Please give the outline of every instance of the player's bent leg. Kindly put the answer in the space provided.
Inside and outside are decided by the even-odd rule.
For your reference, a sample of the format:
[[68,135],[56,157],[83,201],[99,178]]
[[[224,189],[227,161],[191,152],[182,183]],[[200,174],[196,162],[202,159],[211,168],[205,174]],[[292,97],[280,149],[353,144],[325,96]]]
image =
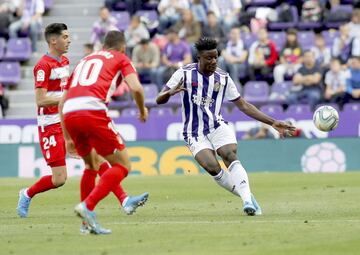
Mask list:
[[65,184],[67,177],[66,165],[62,166],[51,167],[52,175],[52,182],[54,186],[55,187],[57,188],[62,186]]

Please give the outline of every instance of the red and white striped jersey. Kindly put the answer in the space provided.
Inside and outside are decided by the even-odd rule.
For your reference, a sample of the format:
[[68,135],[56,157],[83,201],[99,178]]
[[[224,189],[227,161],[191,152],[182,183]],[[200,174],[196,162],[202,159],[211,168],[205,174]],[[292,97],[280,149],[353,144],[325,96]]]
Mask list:
[[67,90],[68,90],[63,110],[63,113],[84,110],[107,110],[106,105],[116,88],[120,83],[121,79],[132,73],[136,73],[136,71],[128,57],[124,54],[118,51],[112,50],[102,50],[93,53],[83,58],[76,66],[65,88]]
[[[40,59],[34,68],[35,88],[42,88],[47,89],[47,95],[60,98],[62,95],[63,88],[67,83],[69,76],[69,61],[67,57],[61,55],[61,59],[58,59],[48,54],[46,54]],[[57,123],[60,123],[60,118],[57,105],[52,106],[44,107],[38,107],[38,126],[46,126]]]

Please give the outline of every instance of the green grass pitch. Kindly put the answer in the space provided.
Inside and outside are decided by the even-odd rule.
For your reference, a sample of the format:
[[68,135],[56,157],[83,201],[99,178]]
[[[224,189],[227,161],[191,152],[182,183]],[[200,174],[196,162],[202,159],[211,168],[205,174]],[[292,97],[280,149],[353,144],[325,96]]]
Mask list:
[[79,179],[70,179],[64,187],[40,195],[34,198],[30,207],[30,216],[25,219],[18,218],[15,211],[18,198],[18,190],[34,181],[21,179],[0,179],[0,254],[61,255],[74,254],[78,255],[143,254],[199,254],[294,255],[331,255],[360,254],[360,172],[341,174],[262,173],[250,174],[253,191],[263,209],[263,215],[258,217],[248,217],[243,214],[241,200],[221,188],[207,175],[187,176],[169,176],[147,177],[129,176],[122,185],[129,193],[136,194],[146,191],[150,191],[150,198],[145,207],[140,208],[135,215],[127,216],[122,212],[116,199],[111,195],[99,204],[96,210],[101,224],[112,229],[114,233],[108,236],[79,235],[80,220],[73,214],[73,209],[79,198]]

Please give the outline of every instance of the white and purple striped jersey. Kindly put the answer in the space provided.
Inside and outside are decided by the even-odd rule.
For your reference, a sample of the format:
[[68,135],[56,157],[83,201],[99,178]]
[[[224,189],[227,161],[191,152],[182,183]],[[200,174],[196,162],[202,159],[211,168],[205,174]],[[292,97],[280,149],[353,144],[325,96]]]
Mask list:
[[175,72],[165,86],[170,89],[176,86],[183,77],[184,87],[187,90],[180,93],[182,100],[182,107],[183,133],[184,139],[200,137],[205,136],[220,126],[220,123],[224,121],[221,115],[221,107],[224,100],[235,101],[240,98],[240,94],[237,89],[235,84],[227,72],[224,71],[219,68],[210,76],[204,75],[199,72],[197,63],[193,63],[180,68]]

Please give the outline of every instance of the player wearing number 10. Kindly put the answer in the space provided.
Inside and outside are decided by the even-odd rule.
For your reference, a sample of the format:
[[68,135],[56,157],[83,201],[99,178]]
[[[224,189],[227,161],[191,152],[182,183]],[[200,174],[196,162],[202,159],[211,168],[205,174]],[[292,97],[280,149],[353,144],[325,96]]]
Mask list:
[[105,172],[101,177],[99,182],[82,203],[78,204],[75,208],[75,213],[83,219],[92,233],[97,234],[107,234],[111,231],[104,229],[96,222],[95,215],[93,211],[98,202],[107,196],[110,191],[114,191],[119,185],[122,180],[126,177],[131,167],[126,148],[124,142],[119,134],[115,129],[112,120],[107,114],[107,104],[120,79],[124,78],[130,87],[140,112],[139,120],[143,122],[147,120],[148,112],[144,104],[144,93],[136,72],[132,64],[125,54],[125,38],[123,33],[118,31],[109,31],[105,37],[103,50],[95,52],[87,56],[80,61],[75,68],[65,88],[64,95],[59,107],[62,111],[63,130],[66,143],[73,143],[78,155],[82,157],[86,164],[91,165],[94,160],[94,150],[108,161],[112,167]]

